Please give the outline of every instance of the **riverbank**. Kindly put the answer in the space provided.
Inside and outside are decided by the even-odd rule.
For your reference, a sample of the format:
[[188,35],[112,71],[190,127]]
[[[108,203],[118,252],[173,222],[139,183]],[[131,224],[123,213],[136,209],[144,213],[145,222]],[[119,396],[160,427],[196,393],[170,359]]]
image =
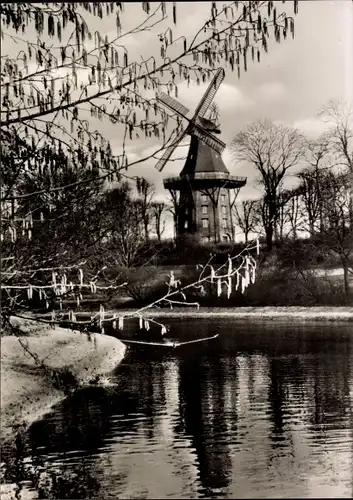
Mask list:
[[[39,360],[50,373],[69,375],[79,385],[84,385],[97,376],[109,373],[120,363],[124,356],[126,347],[114,337],[91,334],[91,340],[84,334],[63,328],[50,326],[31,320],[13,318],[12,322],[21,332],[20,340],[26,347],[21,346],[17,337],[8,335],[1,337],[1,440],[8,439],[18,427],[25,428],[50,410],[52,406],[65,397],[64,389],[55,388],[51,381],[28,351],[36,354]],[[106,320],[114,313],[126,317],[135,317],[139,311],[146,317],[161,318],[208,318],[227,317],[237,319],[262,320],[339,321],[353,321],[353,307],[253,307],[231,308],[210,308],[182,307],[174,310],[157,308],[144,310],[130,309],[123,309],[116,311],[106,311]],[[85,317],[86,313],[80,313],[79,317]]]
[[[98,376],[108,374],[120,363],[124,356],[126,348],[120,341],[112,337],[99,335],[91,335],[91,339],[79,332],[58,327],[54,328],[35,321],[12,318],[11,323],[20,330],[19,338],[13,335],[1,336],[1,441],[9,439],[18,428],[25,429],[36,420],[42,417],[59,401],[65,397],[65,385],[60,384],[60,380],[69,379],[79,385],[83,385]],[[59,381],[58,387],[53,386],[53,381]],[[32,357],[30,353],[35,353],[37,361]],[[38,367],[38,361],[42,363],[42,367]],[[52,380],[48,374],[53,375]]]
[[[313,321],[353,321],[353,307],[339,306],[335,307],[325,306],[306,307],[294,306],[284,307],[286,306],[248,307],[207,307],[185,306],[172,309],[166,307],[162,308],[134,308],[122,307],[114,309],[106,309],[104,317],[107,322],[114,316],[121,316],[127,319],[140,316],[158,318],[202,318],[223,317],[257,320],[295,319]],[[91,312],[86,312],[82,311],[75,314],[79,321],[87,321],[91,316]],[[50,318],[50,314],[44,314],[39,317],[44,320]],[[65,314],[62,314],[62,320],[66,319]]]
[[[106,311],[105,318],[109,319],[113,313],[126,317],[131,317],[135,316],[139,313],[147,317],[159,318],[178,317],[202,318],[221,317],[228,317],[236,319],[269,320],[286,319],[311,320],[344,321],[353,321],[353,307],[330,307],[326,306],[318,307],[299,307],[295,306],[289,307],[279,307],[236,307],[232,308],[192,307],[180,307],[173,309],[164,308],[136,309],[130,308]],[[90,313],[79,313],[80,318],[88,317]]]

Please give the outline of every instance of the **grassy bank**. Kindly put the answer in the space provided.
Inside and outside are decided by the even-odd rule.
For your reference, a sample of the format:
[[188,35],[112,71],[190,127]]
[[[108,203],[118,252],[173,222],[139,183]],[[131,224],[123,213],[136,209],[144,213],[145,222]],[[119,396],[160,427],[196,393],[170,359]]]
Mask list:
[[[58,327],[54,329],[43,325],[31,320],[21,320],[12,318],[12,323],[21,332],[19,338],[10,334],[1,337],[1,441],[9,439],[18,428],[23,429],[49,411],[51,407],[65,396],[68,383],[78,386],[86,383],[96,377],[111,372],[121,361],[125,352],[125,347],[119,340],[107,336],[93,335],[89,341],[87,335]],[[30,353],[35,353],[37,360],[32,357]],[[43,365],[38,367],[38,361]]]
[[[309,307],[293,306],[269,306],[265,307],[178,307],[173,309],[165,308],[124,308],[105,310],[105,318],[108,322],[113,316],[136,317],[140,314],[146,317],[161,318],[166,318],[170,317],[177,318],[200,318],[227,317],[237,319],[264,320],[293,319],[313,321],[317,320],[338,321],[353,321],[353,307],[345,306],[313,306]],[[88,320],[91,316],[90,312],[81,311],[75,315],[79,321]],[[45,314],[39,317],[47,320],[50,316]],[[68,314],[63,313],[62,318],[64,321]]]
[[[250,319],[273,320],[281,318],[286,319],[291,318],[305,320],[328,320],[332,321],[336,320],[353,321],[353,307],[298,307],[255,307],[223,308],[219,307],[215,308],[207,308],[181,307],[173,310],[167,309],[147,309],[142,312],[146,316],[159,318],[168,317],[188,317],[192,318],[205,317],[226,317],[244,319]],[[122,309],[117,312],[122,315],[133,315],[137,311],[133,309]]]

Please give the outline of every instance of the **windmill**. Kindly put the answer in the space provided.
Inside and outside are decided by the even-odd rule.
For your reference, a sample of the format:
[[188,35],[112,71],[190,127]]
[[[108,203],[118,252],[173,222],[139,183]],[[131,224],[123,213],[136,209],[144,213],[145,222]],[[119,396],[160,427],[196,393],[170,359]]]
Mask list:
[[[246,178],[241,178],[230,175],[221,157],[226,145],[214,134],[221,134],[220,128],[213,120],[205,117],[220,86],[225,76],[223,69],[219,67],[195,111],[192,118],[187,118],[190,110],[169,95],[161,92],[157,97],[158,101],[179,116],[182,120],[181,129],[172,144],[168,146],[156,165],[157,170],[161,172],[177,147],[186,135],[191,135],[191,140],[188,155],[183,169],[178,177],[164,178],[164,187],[170,191],[173,201],[176,214],[176,235],[181,235],[185,233],[199,233],[204,239],[217,242],[223,240],[233,239],[232,207],[239,189],[246,183]],[[231,201],[231,192],[235,193],[235,197]]]
[[179,134],[172,144],[165,151],[163,155],[159,160],[156,166],[157,170],[162,171],[171,156],[178,145],[186,135],[190,135],[196,137],[201,140],[207,145],[216,151],[221,154],[225,148],[226,144],[211,133],[220,133],[220,131],[214,123],[204,117],[210,106],[224,78],[224,71],[221,67],[216,73],[195,111],[192,119],[188,119],[187,116],[190,110],[170,96],[162,92],[157,96],[157,100],[176,113],[187,122],[187,126],[182,128]]

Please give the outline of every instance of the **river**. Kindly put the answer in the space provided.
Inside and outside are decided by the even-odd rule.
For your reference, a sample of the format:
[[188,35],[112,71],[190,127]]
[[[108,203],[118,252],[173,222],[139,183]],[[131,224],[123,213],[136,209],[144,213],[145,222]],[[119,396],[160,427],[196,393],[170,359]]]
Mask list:
[[274,498],[353,497],[353,332],[350,323],[263,321],[254,322],[225,319],[172,319],[164,320],[171,327],[170,336],[183,340],[219,333],[219,338],[208,343],[191,345],[167,354],[129,353],[113,375],[111,388],[85,388],[59,404],[43,420],[32,425],[22,440],[4,448],[1,467],[3,488],[18,498],[54,498]]

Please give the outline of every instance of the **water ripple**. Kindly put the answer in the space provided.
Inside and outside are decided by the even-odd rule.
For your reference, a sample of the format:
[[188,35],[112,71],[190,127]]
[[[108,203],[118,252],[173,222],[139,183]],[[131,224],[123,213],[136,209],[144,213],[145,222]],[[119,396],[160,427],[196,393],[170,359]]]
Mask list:
[[247,325],[243,322],[234,324],[228,320],[198,321],[178,321],[174,323],[181,338],[191,338],[197,331],[207,335],[221,333],[218,346],[167,357],[129,356],[116,372],[114,391],[97,388],[80,392],[58,405],[51,414],[31,427],[17,452],[9,447],[3,450],[2,477],[6,487],[35,491],[36,477],[45,471],[61,478],[55,482],[57,499],[64,490],[74,498],[257,498],[341,496],[352,498],[353,424],[353,338],[347,334],[348,325],[307,325],[303,328],[285,324]]

